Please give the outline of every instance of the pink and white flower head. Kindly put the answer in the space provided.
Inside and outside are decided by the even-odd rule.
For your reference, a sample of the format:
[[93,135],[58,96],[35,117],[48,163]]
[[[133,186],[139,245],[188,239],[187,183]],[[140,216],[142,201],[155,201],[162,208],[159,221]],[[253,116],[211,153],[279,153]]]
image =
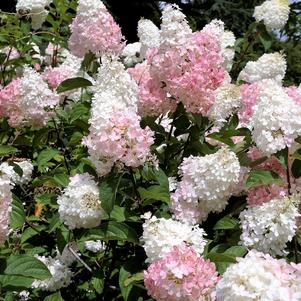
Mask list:
[[11,127],[30,126],[35,129],[38,129],[44,126],[53,115],[52,109],[53,109],[59,104],[59,95],[51,91],[38,73],[33,69],[27,66],[24,68],[23,77],[15,79],[0,91],[0,113],[3,117],[7,117]]
[[285,259],[276,259],[266,254],[252,250],[251,249],[245,258],[237,258],[237,263],[230,266],[223,275],[222,279],[218,283],[216,287],[216,301],[252,301],[263,300],[284,301],[282,300],[297,301],[300,297],[300,289],[298,293],[297,291],[300,287],[300,265],[286,263]]
[[[216,38],[216,34],[215,30],[208,28],[198,32],[192,33],[183,14],[175,6],[168,6],[166,10],[166,16],[163,10],[161,30],[161,43],[158,49],[153,50],[148,57],[148,62],[150,66],[150,76],[158,82],[159,82],[163,89],[178,101],[182,101],[187,111],[207,115],[214,102],[214,96],[213,91],[224,81],[225,70],[221,67],[223,60],[220,41]],[[178,29],[184,27],[183,31],[177,31]],[[165,19],[172,23],[165,23]]]
[[190,247],[183,243],[181,245],[173,247],[171,251],[162,259],[152,263],[144,273],[144,283],[150,295],[158,301],[182,301],[209,300],[205,298],[214,298],[214,292],[215,286],[219,280],[218,274],[216,271],[214,263],[201,257]]
[[150,147],[153,143],[153,132],[148,128],[142,129],[140,126],[140,117],[131,109],[125,109],[122,111],[118,111],[111,115],[106,122],[102,124],[101,129],[98,130],[91,126],[89,135],[84,139],[83,144],[87,146],[91,161],[95,164],[97,171],[100,176],[107,175],[115,163],[120,163],[123,165],[130,167],[137,167],[148,161],[152,158],[150,151]]
[[10,227],[9,229],[10,215],[12,198],[12,194],[11,191],[12,187],[10,179],[8,175],[0,169],[0,245],[4,243],[9,233]]
[[72,53],[78,57],[82,57],[90,51],[98,55],[102,55],[105,53],[109,53],[119,55],[124,47],[123,37],[119,26],[115,22],[113,18],[106,8],[102,1],[96,0],[80,0],[77,9],[77,14],[70,27],[72,33],[68,42],[69,47]]
[[223,210],[227,204],[228,200],[232,194],[234,188],[239,181],[240,173],[240,165],[237,157],[234,152],[230,151],[227,147],[223,147],[215,153],[201,157],[195,157],[191,156],[184,159],[180,167],[180,174],[182,177],[181,181],[178,185],[176,191],[171,196],[172,203],[171,208],[174,214],[175,218],[187,223],[194,223],[204,221],[210,212],[219,212]]
[[166,92],[161,86],[159,82],[150,76],[150,67],[145,61],[144,63],[135,65],[135,67],[127,70],[133,77],[136,81],[139,87],[138,111],[141,116],[157,116],[166,113],[170,111],[175,111],[177,103],[174,99],[168,97]]

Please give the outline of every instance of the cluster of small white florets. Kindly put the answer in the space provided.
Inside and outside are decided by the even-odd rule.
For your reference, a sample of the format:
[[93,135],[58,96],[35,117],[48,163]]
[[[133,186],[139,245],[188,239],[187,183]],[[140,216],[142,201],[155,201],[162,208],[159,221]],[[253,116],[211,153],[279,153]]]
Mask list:
[[123,62],[127,67],[131,67],[138,63],[142,61],[141,52],[141,47],[142,47],[140,42],[134,42],[136,43],[131,43],[126,45],[122,52]]
[[273,79],[278,82],[281,83],[281,82],[285,76],[287,65],[285,57],[282,53],[274,52],[276,53],[264,54],[256,61],[249,61],[244,68],[239,74],[238,79],[251,83],[265,79]]
[[72,271],[68,268],[68,266],[61,262],[59,259],[50,257],[40,256],[37,255],[36,258],[38,259],[46,265],[48,269],[52,276],[51,277],[44,280],[36,280],[32,283],[32,287],[35,288],[45,291],[55,291],[61,289],[59,288],[67,287],[70,283],[73,275]]
[[268,30],[277,29],[282,29],[285,25],[287,23],[290,11],[289,1],[287,0],[268,0],[264,2],[261,6],[256,6],[254,10],[254,15],[253,15],[257,22],[263,21]]
[[180,46],[186,44],[188,37],[193,33],[186,19],[186,16],[182,13],[177,5],[169,5],[164,8],[162,15],[162,20],[160,30],[160,47],[163,48],[167,47],[167,48]]
[[70,183],[64,190],[62,195],[58,197],[59,213],[61,218],[64,222],[70,229],[81,228],[91,228],[95,227],[99,225],[104,212],[101,206],[101,202],[99,196],[99,189],[96,182],[93,179],[87,172],[83,174],[78,174],[70,178]]
[[206,240],[204,239],[205,231],[197,226],[191,226],[172,219],[158,218],[154,216],[150,218],[145,215],[146,219],[143,225],[143,234],[141,238],[142,243],[147,256],[147,262],[153,262],[164,258],[167,253],[170,252],[173,246],[178,246],[185,242],[191,246],[198,254],[202,254],[204,250],[206,244]]
[[8,175],[0,169],[0,246],[6,240],[7,236],[9,233],[9,215],[11,210],[12,194],[11,190],[12,188],[10,179]]
[[115,58],[112,59],[103,55],[102,60],[102,64],[98,71],[98,75],[94,87],[95,92],[92,100],[91,117],[89,122],[94,129],[99,129],[104,122],[116,111],[121,111],[128,107],[132,108],[136,111],[136,106],[138,99],[138,87],[136,83],[125,69],[124,65]]
[[297,198],[293,196],[294,197],[286,197],[272,200],[263,204],[252,206],[240,213],[240,217],[242,232],[240,239],[241,239],[241,244],[248,248],[253,248],[259,251],[270,254],[274,256],[279,255],[281,256],[287,253],[285,250],[287,242],[291,241],[295,234],[297,229],[296,220],[300,215],[296,206]]
[[290,147],[293,143],[295,138],[301,135],[301,107],[295,103],[293,99],[288,96],[282,87],[272,80],[267,80],[262,83],[260,92],[259,93],[256,105],[253,106],[253,115],[251,119],[251,123],[253,127],[252,137],[258,148],[265,154],[272,154],[287,147]]
[[241,104],[241,100],[240,89],[237,85],[231,84],[224,84],[215,90],[214,95],[215,93],[215,100],[214,104],[211,109],[209,116],[214,120],[216,125],[220,125],[225,122],[228,117],[229,117],[238,110]]
[[176,192],[172,194],[172,209],[176,218],[186,223],[194,223],[205,220],[207,216],[210,212],[219,212],[224,209],[235,185],[238,183],[240,174],[240,166],[239,161],[236,155],[226,147],[223,147],[215,153],[201,157],[197,157],[191,156],[184,159],[180,167],[180,172],[182,179],[177,188]]
[[22,176],[19,175],[14,169],[13,165],[9,165],[6,161],[0,165],[0,172],[6,173],[7,175],[10,179],[13,185],[15,184],[20,185],[26,184],[30,182],[33,170],[33,166],[30,160],[25,160],[21,161],[14,161],[13,163],[19,166],[22,170]]
[[227,31],[224,31],[221,39],[221,46],[222,54],[224,59],[223,66],[228,72],[232,69],[233,61],[235,54],[235,48],[234,50],[235,40],[236,40],[234,35],[233,32],[229,31],[225,30]]
[[90,241],[85,241],[85,248],[90,251],[96,253],[102,251],[104,251],[106,246],[104,242],[100,240],[92,241],[94,240],[88,240]]
[[23,120],[18,125],[31,126],[37,129],[42,127],[46,125],[47,121],[53,116],[53,112],[49,111],[59,104],[59,95],[56,93],[50,90],[46,82],[42,80],[42,76],[33,69],[27,66],[24,69],[23,76],[21,79],[20,86],[21,100],[19,104],[17,109],[18,113]]
[[141,57],[145,58],[147,50],[151,48],[159,47],[160,43],[160,33],[159,29],[151,20],[145,19],[141,19],[138,23],[138,34],[139,40],[141,44]]
[[[298,280],[298,269],[300,270],[301,266],[294,266],[289,264],[283,259],[277,260],[268,255],[252,250],[251,250],[245,258],[237,258],[238,263],[234,264],[228,268],[219,282],[216,287],[216,301],[256,301],[260,300],[265,301],[276,301],[291,300],[297,301],[300,297],[300,291],[296,294],[296,289],[300,288],[301,283],[300,278]],[[299,296],[299,298],[293,298]]]
[[18,0],[17,4],[16,5],[16,11],[21,15],[28,14],[31,16],[32,22],[32,26],[35,30],[40,28],[45,20],[47,16],[48,12],[45,8],[47,6],[53,1],[51,0]]

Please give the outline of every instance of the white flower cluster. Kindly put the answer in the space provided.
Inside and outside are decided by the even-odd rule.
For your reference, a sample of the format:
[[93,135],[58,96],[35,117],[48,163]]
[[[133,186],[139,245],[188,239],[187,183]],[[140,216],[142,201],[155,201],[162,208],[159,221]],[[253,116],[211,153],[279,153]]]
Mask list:
[[6,240],[7,236],[9,233],[9,216],[11,209],[12,194],[11,191],[12,188],[11,183],[9,176],[0,169],[0,246]]
[[27,66],[24,69],[24,70],[20,85],[21,93],[21,101],[18,105],[18,111],[23,120],[22,123],[23,126],[29,125],[34,128],[38,129],[45,126],[50,117],[54,114],[48,110],[53,109],[59,102],[59,95],[56,93],[50,90],[46,82],[43,81],[42,76],[33,69]]
[[13,163],[17,165],[21,168],[23,173],[21,177],[17,172],[16,173],[13,166],[8,164],[7,162],[2,163],[0,166],[0,171],[7,174],[7,175],[10,179],[13,185],[15,184],[20,185],[27,184],[30,182],[33,170],[33,166],[30,160],[25,160],[21,161],[14,161]]
[[193,33],[186,19],[186,16],[182,13],[177,5],[167,5],[164,9],[162,13],[162,20],[160,30],[160,48],[166,48],[175,47],[185,45],[187,38]]
[[141,238],[142,243],[147,256],[147,262],[153,262],[164,258],[167,253],[171,250],[173,246],[178,246],[185,242],[192,246],[197,253],[202,254],[204,250],[206,244],[206,240],[204,239],[205,231],[197,226],[191,226],[172,219],[157,218],[153,215],[150,219],[146,219],[143,225],[143,234]]
[[300,281],[296,276],[289,284],[291,276],[286,276],[285,271],[289,266],[284,259],[278,260],[262,253],[251,250],[245,258],[237,258],[238,263],[231,265],[223,275],[222,279],[218,283],[216,287],[216,301],[277,301],[292,300],[296,301],[301,299],[293,299],[289,291],[289,286],[296,286],[292,281],[297,281],[300,289]]
[[246,82],[251,83],[265,79],[273,79],[280,83],[285,76],[287,65],[285,57],[282,53],[274,52],[276,53],[264,54],[256,61],[249,61],[244,68],[239,74],[238,79]]
[[234,44],[235,46],[235,40],[236,40],[234,35],[233,32],[229,31],[225,30],[227,31],[224,31],[221,39],[221,44],[222,54],[224,59],[223,66],[228,72],[232,69],[233,60],[235,55]]
[[194,223],[205,220],[207,216],[210,212],[221,212],[225,207],[234,187],[238,183],[240,175],[240,166],[239,161],[234,152],[230,151],[228,147],[223,147],[215,153],[201,157],[197,157],[191,156],[184,159],[180,167],[180,172],[182,179],[176,191],[172,196],[172,209],[176,218],[186,223]]
[[301,107],[293,101],[294,100],[287,95],[282,87],[272,80],[267,80],[262,83],[262,86],[258,96],[257,104],[253,106],[253,115],[251,118],[251,123],[253,127],[253,131],[252,133],[253,139],[259,149],[265,154],[272,154],[293,144],[295,138],[301,135]]
[[44,8],[47,6],[53,1],[51,0],[18,0],[17,4],[16,5],[16,10],[20,15],[29,14],[30,14],[32,22],[32,26],[35,30],[40,28],[45,20],[48,14],[48,11]]
[[92,100],[91,117],[89,122],[94,129],[99,129],[112,114],[116,111],[123,110],[128,107],[135,108],[136,111],[136,104],[138,100],[138,87],[136,83],[125,69],[124,65],[115,58],[112,59],[108,57],[102,56],[102,64],[98,71],[98,75],[94,87],[95,92]]
[[225,122],[228,117],[229,117],[238,110],[241,104],[241,99],[240,90],[239,86],[232,84],[225,84],[221,86],[214,92],[215,96],[215,100],[214,104],[211,109],[209,116],[214,120],[217,126]]
[[285,250],[287,242],[291,241],[296,232],[297,227],[296,222],[297,217],[300,216],[297,208],[294,203],[297,201],[296,197],[283,197],[285,198],[274,199],[268,202],[258,205],[248,207],[248,208],[240,213],[240,219],[242,231],[241,237],[240,237],[242,245],[248,248],[252,248],[275,256],[278,255],[282,256],[287,253]]
[[136,43],[131,43],[126,45],[122,52],[123,61],[124,63],[127,67],[131,67],[136,64],[142,61],[141,54],[141,43],[139,42],[134,42]]
[[144,58],[146,57],[146,53],[148,49],[152,48],[159,47],[160,43],[160,32],[158,28],[151,20],[145,19],[142,18],[138,23],[138,34],[139,40],[141,44],[141,57]]
[[254,15],[253,15],[257,22],[263,21],[268,30],[277,29],[282,29],[285,25],[287,23],[290,11],[289,1],[287,0],[268,0],[264,2],[261,6],[256,6],[254,11]]
[[94,241],[92,240],[88,240],[90,241],[85,241],[85,248],[90,251],[96,253],[102,251],[106,250],[105,249],[105,243],[103,241],[99,240]]
[[62,195],[58,197],[59,210],[60,217],[64,222],[70,229],[81,228],[91,228],[95,227],[99,225],[104,212],[101,206],[101,202],[99,198],[99,191],[98,187],[96,183],[93,179],[87,172],[83,174],[78,174],[70,178],[70,183],[64,190]]
[[36,258],[38,259],[46,265],[52,276],[52,277],[49,278],[44,280],[36,280],[32,283],[32,287],[35,288],[40,289],[44,291],[55,291],[60,289],[61,288],[66,287],[70,284],[73,274],[67,265],[63,264],[59,259],[50,257],[40,256],[37,255]]

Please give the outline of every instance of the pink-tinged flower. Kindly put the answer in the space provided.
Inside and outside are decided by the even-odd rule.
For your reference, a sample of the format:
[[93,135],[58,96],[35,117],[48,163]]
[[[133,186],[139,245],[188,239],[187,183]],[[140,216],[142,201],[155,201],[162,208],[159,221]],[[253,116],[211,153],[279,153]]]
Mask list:
[[299,105],[301,105],[301,90],[300,86],[299,88],[295,86],[291,86],[286,88],[285,87],[285,92]]
[[138,108],[140,116],[156,116],[167,113],[169,111],[175,111],[177,103],[173,98],[168,98],[165,90],[163,90],[159,82],[150,76],[150,66],[145,63],[141,64],[136,64],[134,68],[129,68],[128,71],[133,77],[137,83],[139,87],[139,95]]
[[120,27],[115,22],[113,18],[107,10],[104,4],[98,0],[80,0],[77,9],[77,14],[70,27],[72,33],[68,42],[69,47],[72,53],[78,57],[82,57],[90,51],[101,55],[105,53],[120,54],[124,47],[123,38]]
[[43,80],[41,76],[33,69],[29,67],[25,67],[23,75],[21,78],[15,79],[0,91],[0,117],[7,117],[11,127],[28,126],[37,129],[43,127],[53,115],[51,111],[59,102],[59,96],[48,88],[48,85]]
[[205,31],[196,32],[188,36],[185,44],[177,47],[167,48],[166,46],[157,48],[156,52],[152,52],[148,59],[150,66],[150,73],[151,77],[157,80],[165,90],[180,101],[182,101],[188,112],[200,113],[207,115],[214,102],[214,92],[222,83],[224,79],[225,71],[221,66],[223,61],[220,44],[216,38]]
[[47,67],[44,72],[43,75],[43,79],[48,83],[51,88],[56,89],[59,85],[60,83],[69,78],[73,77],[74,73],[72,67],[67,66],[63,65],[65,66],[53,67]]
[[110,172],[111,169],[115,163],[120,163],[132,167],[138,167],[148,160],[151,156],[150,151],[150,147],[153,143],[153,132],[148,128],[142,129],[140,126],[140,117],[131,109],[126,109],[122,111],[117,111],[105,121],[101,128],[90,127],[90,134],[85,138],[83,143],[87,146],[91,161],[96,165],[97,170],[100,175],[104,175]]
[[241,108],[238,113],[239,119],[242,125],[248,125],[253,114],[253,107],[256,103],[258,95],[260,90],[260,86],[259,83],[255,82],[256,83],[248,84],[243,84],[241,87],[241,104],[242,104]]
[[171,251],[166,255],[164,259],[159,260],[151,264],[144,274],[144,282],[149,294],[158,301],[184,301],[205,300],[206,297],[209,298],[214,296],[214,289],[219,279],[214,263],[207,260],[197,254],[194,249],[183,243],[181,245],[173,247]]

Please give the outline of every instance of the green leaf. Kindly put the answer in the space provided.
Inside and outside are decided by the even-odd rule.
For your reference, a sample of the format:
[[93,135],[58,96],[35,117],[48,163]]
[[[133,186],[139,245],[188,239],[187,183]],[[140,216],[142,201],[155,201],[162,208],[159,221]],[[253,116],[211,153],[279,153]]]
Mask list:
[[57,155],[59,154],[59,151],[55,149],[49,148],[40,152],[37,159],[37,163],[39,171],[43,171],[44,168],[47,167],[47,163]]
[[222,219],[217,222],[213,228],[215,230],[222,230],[235,229],[239,228],[239,222],[238,220],[234,218],[229,216],[226,216],[222,218]]
[[0,156],[5,156],[17,153],[18,151],[18,149],[14,147],[6,145],[0,145]]
[[158,201],[160,200],[168,204],[170,203],[170,195],[169,190],[168,190],[164,187],[158,185],[155,185],[151,186],[146,189],[142,187],[140,187],[139,186],[138,191],[142,199],[144,200],[143,205],[147,205],[152,203],[154,201]]
[[76,78],[71,78],[64,81],[57,87],[57,92],[60,93],[71,90],[79,88],[84,88],[90,86],[92,86],[92,83],[88,80],[84,78],[78,77],[74,77]]
[[5,275],[0,275],[0,282],[3,287],[22,287],[26,288],[30,287],[32,283],[34,280],[34,278],[25,277],[23,276]]
[[22,228],[23,225],[25,221],[25,213],[24,208],[21,201],[18,199],[14,197],[12,203],[12,210],[10,216],[10,225],[12,229],[15,229]]
[[50,295],[44,298],[44,301],[64,301],[64,299],[62,297],[60,292],[56,292],[56,293]]
[[142,272],[138,272],[140,273],[137,273],[128,278],[124,281],[124,286],[127,287],[135,282],[139,282],[139,281],[143,280],[144,276],[144,273]]
[[53,175],[55,176],[53,177],[56,183],[63,187],[66,187],[69,183],[69,176],[66,174],[55,174],[57,175]]
[[114,197],[114,193],[112,188],[109,183],[104,181],[100,184],[99,191],[101,203],[102,208],[106,211],[106,213],[110,214],[114,207],[114,201],[115,201]]
[[251,189],[250,188],[262,185],[277,184],[282,184],[282,180],[280,176],[276,173],[270,170],[255,170],[251,171],[247,179],[246,184],[247,189]]
[[31,277],[35,279],[43,280],[48,278],[51,277],[51,274],[45,265],[39,260],[32,256],[24,255],[13,255],[9,257],[7,261],[7,265],[4,271],[4,274],[9,275],[22,276],[27,277]]

